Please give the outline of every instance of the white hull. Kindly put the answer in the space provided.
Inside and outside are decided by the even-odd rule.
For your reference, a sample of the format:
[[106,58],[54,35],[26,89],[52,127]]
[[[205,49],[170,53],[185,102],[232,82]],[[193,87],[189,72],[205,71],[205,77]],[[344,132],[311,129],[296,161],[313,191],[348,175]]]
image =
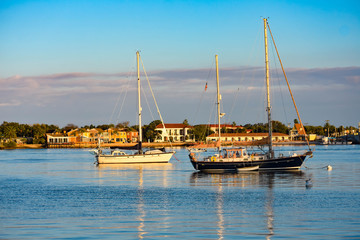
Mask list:
[[97,163],[100,164],[126,164],[147,163],[168,163],[174,153],[175,152],[168,152],[166,153],[145,154],[127,155],[114,156],[112,155],[105,155],[103,154],[96,156]]

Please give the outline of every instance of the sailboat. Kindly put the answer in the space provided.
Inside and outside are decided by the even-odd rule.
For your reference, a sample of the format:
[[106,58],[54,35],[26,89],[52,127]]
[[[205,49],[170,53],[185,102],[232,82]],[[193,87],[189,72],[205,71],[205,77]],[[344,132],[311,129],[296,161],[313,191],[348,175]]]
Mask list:
[[[301,153],[295,153],[288,155],[281,153],[276,156],[273,149],[272,134],[271,106],[270,99],[269,68],[267,36],[267,26],[272,37],[269,25],[266,18],[264,18],[265,58],[266,71],[267,105],[266,109],[267,113],[269,130],[267,139],[266,140],[268,147],[268,151],[263,153],[248,153],[246,149],[241,147],[239,148],[225,148],[221,150],[221,139],[220,118],[222,114],[220,112],[220,101],[221,99],[219,91],[219,82],[217,57],[216,55],[217,89],[218,121],[219,126],[218,129],[218,151],[213,155],[202,158],[193,153],[188,154],[194,169],[205,172],[229,172],[245,170],[249,171],[252,170],[299,170],[305,160],[308,156],[312,157],[312,152],[308,140],[307,142],[309,149]],[[280,59],[281,66],[297,113],[297,115],[302,128],[304,128],[293,97],[283,66]],[[276,45],[274,43],[276,51],[277,51]]]
[[[135,152],[131,154],[127,154],[127,153],[118,149],[113,150],[109,153],[104,153],[100,146],[100,137],[99,140],[99,144],[98,148],[95,153],[96,163],[99,164],[128,164],[151,163],[168,163],[171,158],[175,152],[174,151],[166,152],[164,148],[162,149],[157,149],[153,150],[143,151],[142,146],[142,117],[141,98],[140,69],[139,58],[140,60],[140,55],[139,51],[136,52],[137,60],[137,83],[138,105],[138,111],[139,133],[138,142],[135,146],[131,147],[122,148],[120,149],[134,150]],[[163,123],[161,115],[160,116]],[[165,124],[162,125],[165,126]]]

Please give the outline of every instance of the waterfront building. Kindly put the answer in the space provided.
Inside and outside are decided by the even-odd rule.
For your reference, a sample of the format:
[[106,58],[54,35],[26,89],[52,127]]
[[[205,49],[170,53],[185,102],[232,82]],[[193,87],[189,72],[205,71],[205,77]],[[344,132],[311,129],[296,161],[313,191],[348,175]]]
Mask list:
[[295,123],[293,128],[290,131],[290,136],[291,140],[299,140],[303,141],[305,140],[307,135],[304,128],[299,123]]
[[126,143],[137,142],[138,132],[134,131],[126,131],[123,129],[109,129],[105,130],[93,128],[94,129],[73,129],[68,132],[60,133],[59,132],[46,134],[47,142],[48,145],[56,145],[79,144],[97,144],[100,136],[102,143]]
[[[245,128],[242,126],[233,125],[229,124],[221,124],[220,127],[221,129],[225,129],[227,133],[228,132],[234,132],[232,133],[236,132],[236,130]],[[210,127],[210,130],[216,133],[218,132],[218,124],[208,124],[210,125],[206,125]]]
[[[222,133],[221,136],[221,142],[241,142],[256,141],[264,139],[268,137],[268,133]],[[273,133],[272,138],[273,141],[280,141],[284,142],[286,141],[290,141],[290,136],[286,134],[280,133]],[[217,132],[206,137],[206,141],[209,142],[218,141],[219,138]]]
[[127,142],[131,143],[135,143],[138,142],[138,131],[128,131],[126,132]]
[[115,129],[109,128],[111,129],[105,130],[102,134],[102,139],[105,140],[105,136],[107,141],[103,141],[103,142],[108,143],[126,143],[127,141],[127,136],[125,131],[121,129]]
[[47,140],[47,144],[54,145],[64,144],[64,145],[68,144],[72,144],[76,142],[76,137],[72,136],[67,136],[66,134],[60,133],[54,133],[52,134],[46,134]]
[[188,125],[177,123],[165,123],[166,133],[164,130],[163,124],[158,124],[154,130],[159,132],[158,136],[155,140],[155,142],[166,142],[170,140],[172,142],[195,142],[194,138],[191,134],[191,130],[193,127]]
[[80,142],[87,143],[94,143],[98,142],[99,133],[100,133],[98,129],[92,128],[94,129],[86,129],[85,131],[81,131],[81,135],[79,132],[80,138]]

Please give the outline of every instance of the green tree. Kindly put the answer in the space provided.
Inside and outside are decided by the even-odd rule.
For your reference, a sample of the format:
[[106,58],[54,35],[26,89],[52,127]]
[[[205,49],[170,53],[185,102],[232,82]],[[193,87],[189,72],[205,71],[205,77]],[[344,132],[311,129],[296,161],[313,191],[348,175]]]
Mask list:
[[153,120],[149,125],[145,125],[143,128],[143,135],[144,141],[147,141],[154,142],[154,141],[160,134],[160,132],[155,130],[158,125],[162,123],[161,122],[160,120]]
[[318,126],[316,127],[315,128],[315,134],[320,135],[324,135],[324,128],[322,126]]
[[[5,136],[3,137],[10,139],[8,138],[11,138],[6,136],[7,135],[9,134],[13,136],[15,133],[15,137],[11,137],[12,138],[16,138],[18,134],[20,125],[18,123],[14,122],[7,122],[5,120],[1,126],[1,130]],[[11,133],[8,132],[10,131]]]
[[244,126],[243,128],[237,127],[235,131],[237,133],[246,133],[246,129]]
[[195,125],[193,128],[192,132],[194,136],[196,141],[206,141],[206,136],[210,135],[214,133],[214,131],[211,131],[209,126],[207,125]]
[[336,131],[336,127],[328,123],[330,122],[327,121],[324,126],[324,133],[325,133],[324,135],[332,136]]
[[337,131],[340,135],[345,129],[342,125],[337,129]]
[[86,129],[91,129],[95,128],[95,125],[91,124],[89,125],[87,125],[80,127]]
[[103,130],[106,130],[110,128],[114,128],[115,127],[114,124],[102,124],[104,125],[99,125],[95,128],[99,128]]
[[4,127],[3,132],[4,138],[9,139],[11,142],[12,140],[12,139],[17,137],[16,130],[16,128],[15,127],[11,125],[8,125]]
[[284,134],[288,134],[288,127],[279,121],[272,121],[272,124],[273,132],[284,133]]
[[123,121],[125,122],[118,123],[116,126],[116,128],[129,128],[129,126],[130,122],[128,121]]
[[45,144],[46,140],[45,141],[46,135],[46,125],[44,124],[34,124],[32,127],[32,133],[34,140],[32,141],[36,144]]
[[62,127],[62,131],[68,132],[68,131],[78,128],[78,126],[74,124],[70,123],[68,124],[63,128]]
[[268,131],[268,124],[258,123],[256,125],[255,123],[252,127],[254,133],[263,133]]

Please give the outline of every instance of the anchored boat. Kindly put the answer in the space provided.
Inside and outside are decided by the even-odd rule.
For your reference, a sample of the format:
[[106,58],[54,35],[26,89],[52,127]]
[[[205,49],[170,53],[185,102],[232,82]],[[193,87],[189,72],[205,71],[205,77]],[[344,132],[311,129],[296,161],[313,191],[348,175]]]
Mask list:
[[[167,163],[171,158],[175,152],[174,151],[166,152],[164,148],[160,149],[151,150],[143,151],[142,146],[142,121],[141,115],[142,110],[141,105],[141,98],[140,91],[141,87],[140,80],[140,69],[139,62],[140,56],[139,51],[136,52],[137,60],[137,69],[138,103],[138,111],[139,131],[138,144],[132,147],[120,148],[128,150],[133,152],[130,154],[128,154],[124,151],[119,150],[118,146],[115,150],[113,150],[109,153],[105,153],[100,146],[100,138],[98,148],[94,151],[97,164],[114,164],[151,163]],[[160,114],[160,118],[163,123],[162,118]],[[166,124],[163,124],[164,129]],[[160,113],[159,109],[158,111],[159,115]],[[157,107],[156,100],[155,102]]]
[[266,95],[267,99],[267,107],[266,107],[269,129],[268,134],[268,138],[263,141],[268,147],[268,151],[261,153],[247,153],[246,148],[241,148],[221,149],[221,138],[220,119],[224,114],[220,114],[220,103],[221,97],[219,88],[218,55],[215,56],[216,60],[217,101],[218,117],[218,148],[217,153],[206,157],[201,157],[193,153],[188,154],[194,169],[205,172],[229,172],[247,170],[296,170],[300,169],[307,156],[312,157],[312,152],[307,139],[307,144],[309,149],[300,153],[293,153],[289,155],[285,155],[281,153],[276,156],[273,149],[272,134],[271,106],[270,97],[270,83],[269,71],[268,48],[267,28],[268,28],[272,38],[287,84],[301,127],[304,128],[291,91],[290,86],[288,81],[272,35],[270,29],[267,19],[264,18],[265,57],[266,77],[266,87],[267,91]]

